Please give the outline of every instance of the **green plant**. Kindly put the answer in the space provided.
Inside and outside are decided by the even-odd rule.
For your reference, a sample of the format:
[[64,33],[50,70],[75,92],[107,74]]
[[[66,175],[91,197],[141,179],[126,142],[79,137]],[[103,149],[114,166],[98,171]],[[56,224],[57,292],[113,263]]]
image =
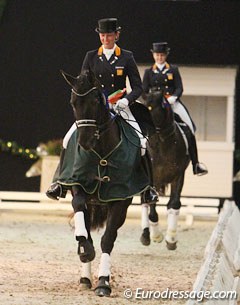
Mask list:
[[40,157],[48,155],[53,156],[60,156],[60,154],[62,150],[62,139],[54,139],[49,141],[45,143],[40,143],[36,149],[38,156]]

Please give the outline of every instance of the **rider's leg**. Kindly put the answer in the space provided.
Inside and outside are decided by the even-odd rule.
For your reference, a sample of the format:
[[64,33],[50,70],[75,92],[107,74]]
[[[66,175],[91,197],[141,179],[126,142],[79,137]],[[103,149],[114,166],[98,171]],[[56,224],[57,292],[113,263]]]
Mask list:
[[120,114],[135,130],[137,134],[139,137],[141,145],[141,154],[142,156],[141,161],[144,169],[146,173],[149,178],[150,184],[150,188],[145,191],[142,196],[143,202],[148,203],[154,202],[158,201],[158,195],[153,185],[153,175],[152,164],[151,159],[147,151],[147,140],[145,136],[143,136],[143,134],[139,125],[133,115],[129,107],[123,110],[125,111],[121,111]]
[[63,148],[61,152],[60,159],[59,163],[53,178],[53,182],[51,184],[46,193],[47,196],[52,199],[57,200],[60,198],[64,198],[66,197],[67,189],[63,186],[56,182],[57,181],[59,176],[60,176],[62,166],[65,154],[65,149]]
[[171,105],[174,112],[178,114],[182,120],[182,121],[186,123],[191,131],[191,134],[186,136],[188,136],[189,148],[189,154],[192,162],[193,170],[194,175],[204,175],[208,173],[208,171],[205,165],[199,162],[198,158],[198,154],[194,128],[193,123],[188,112],[181,102],[176,101],[175,103]]
[[65,156],[68,145],[68,143],[71,137],[77,128],[75,123],[74,123],[69,130],[65,136],[63,140],[63,148],[60,157],[60,161],[56,171],[54,175],[52,183],[48,189],[46,193],[46,194],[49,198],[57,200],[60,198],[65,198],[67,192],[67,188],[63,185],[60,184],[56,181],[58,181],[61,174]]

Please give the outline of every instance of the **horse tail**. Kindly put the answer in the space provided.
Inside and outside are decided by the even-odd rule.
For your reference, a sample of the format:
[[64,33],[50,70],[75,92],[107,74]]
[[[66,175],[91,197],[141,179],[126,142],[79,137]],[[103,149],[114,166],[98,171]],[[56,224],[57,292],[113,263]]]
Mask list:
[[[102,205],[95,205],[92,204],[88,205],[87,211],[90,218],[90,228],[91,230],[95,230],[103,227],[106,221],[108,212],[107,207],[108,206]],[[74,212],[73,212],[68,215],[68,223],[72,230],[74,230],[75,227],[74,222]]]
[[91,230],[96,230],[96,229],[104,227],[104,225],[106,221],[108,213],[108,209],[107,205],[101,204],[96,205],[92,204],[89,204],[88,206],[88,210],[90,217],[90,226]]

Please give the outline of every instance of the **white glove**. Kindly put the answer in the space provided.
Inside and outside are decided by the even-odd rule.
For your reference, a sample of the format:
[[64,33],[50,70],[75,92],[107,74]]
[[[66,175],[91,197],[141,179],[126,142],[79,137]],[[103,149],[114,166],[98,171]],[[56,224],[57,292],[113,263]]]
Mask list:
[[121,98],[123,99],[119,99],[115,105],[113,106],[115,111],[120,111],[126,109],[128,107],[129,101],[128,102],[127,98]]
[[167,98],[167,99],[169,103],[170,104],[172,104],[170,105],[174,104],[177,99],[177,96],[171,96]]

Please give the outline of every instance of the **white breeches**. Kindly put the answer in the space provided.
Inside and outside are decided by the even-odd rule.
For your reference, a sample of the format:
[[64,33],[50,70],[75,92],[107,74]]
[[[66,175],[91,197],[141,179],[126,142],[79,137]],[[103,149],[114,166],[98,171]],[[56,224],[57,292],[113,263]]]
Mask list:
[[177,101],[172,104],[171,105],[172,109],[174,112],[174,113],[178,114],[183,121],[188,125],[190,129],[193,134],[195,133],[193,125],[188,113],[184,107],[180,102]]
[[131,112],[130,108],[128,107],[125,108],[125,109],[120,112],[121,117],[127,121],[134,129],[140,140],[141,150],[141,154],[142,156],[145,155],[146,152],[147,140],[145,136],[143,136],[143,134],[139,125]]
[[69,130],[66,134],[63,140],[63,148],[66,149],[69,141],[73,133],[77,128],[76,123],[73,123],[73,124]]

